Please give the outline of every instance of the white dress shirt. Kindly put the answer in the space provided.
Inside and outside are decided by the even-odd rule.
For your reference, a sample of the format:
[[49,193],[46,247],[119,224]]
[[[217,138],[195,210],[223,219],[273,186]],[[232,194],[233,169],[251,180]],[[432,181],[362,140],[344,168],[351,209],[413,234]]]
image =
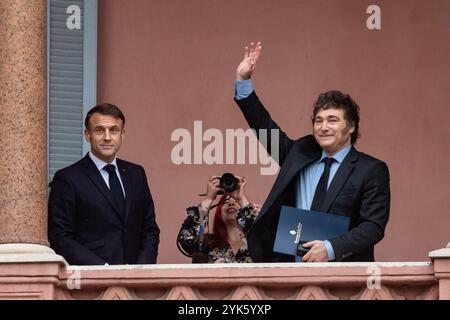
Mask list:
[[109,183],[109,173],[104,169],[103,169],[106,165],[110,164],[114,165],[119,181],[121,185],[124,196],[125,197],[126,197],[125,192],[118,167],[116,161],[116,156],[114,159],[111,163],[107,163],[104,161],[95,156],[92,152],[89,152],[89,156],[96,166],[97,168],[100,172],[108,188],[110,188]]

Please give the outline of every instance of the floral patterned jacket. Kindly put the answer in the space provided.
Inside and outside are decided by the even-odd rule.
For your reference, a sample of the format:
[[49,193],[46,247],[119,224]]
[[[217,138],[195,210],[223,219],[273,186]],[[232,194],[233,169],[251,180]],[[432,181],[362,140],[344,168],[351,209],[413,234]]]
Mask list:
[[248,251],[246,236],[261,208],[259,204],[250,204],[245,207],[237,211],[236,216],[237,222],[240,228],[242,244],[236,253],[228,243],[224,248],[211,247],[208,237],[208,233],[204,233],[205,227],[208,223],[206,213],[201,209],[201,205],[187,208],[187,217],[183,223],[177,239],[179,244],[185,252],[191,256],[198,254],[203,254],[205,262],[212,263],[249,263],[253,262]]

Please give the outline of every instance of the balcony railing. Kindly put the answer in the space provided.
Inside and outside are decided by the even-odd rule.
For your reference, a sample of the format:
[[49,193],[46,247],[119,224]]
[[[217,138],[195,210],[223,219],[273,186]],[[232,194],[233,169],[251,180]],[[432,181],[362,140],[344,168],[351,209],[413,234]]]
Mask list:
[[170,300],[174,299],[255,300],[261,299],[268,300],[277,299],[360,300],[427,300],[450,299],[450,247],[430,252],[430,262],[333,263],[321,263],[303,264],[299,263],[229,264],[216,265],[206,264],[171,264],[108,266],[69,266],[62,257],[50,253],[30,254],[0,254],[0,299],[151,299]]

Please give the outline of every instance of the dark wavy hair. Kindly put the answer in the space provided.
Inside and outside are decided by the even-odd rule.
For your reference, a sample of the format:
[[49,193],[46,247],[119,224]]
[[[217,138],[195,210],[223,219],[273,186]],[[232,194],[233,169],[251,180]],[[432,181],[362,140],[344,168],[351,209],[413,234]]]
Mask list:
[[112,116],[112,117],[121,119],[123,124],[123,128],[125,125],[125,118],[121,110],[116,106],[112,104],[108,103],[104,103],[94,106],[87,114],[85,120],[85,126],[89,131],[89,123],[90,119],[94,113],[99,113],[103,115],[107,115]]
[[312,120],[313,125],[314,125],[316,114],[321,110],[325,110],[331,108],[342,109],[344,112],[344,118],[347,122],[347,126],[354,126],[355,130],[351,135],[351,143],[355,144],[357,139],[360,137],[359,126],[359,122],[360,118],[359,113],[359,107],[357,103],[352,99],[350,95],[341,92],[337,90],[332,90],[320,94],[317,100],[314,105]]

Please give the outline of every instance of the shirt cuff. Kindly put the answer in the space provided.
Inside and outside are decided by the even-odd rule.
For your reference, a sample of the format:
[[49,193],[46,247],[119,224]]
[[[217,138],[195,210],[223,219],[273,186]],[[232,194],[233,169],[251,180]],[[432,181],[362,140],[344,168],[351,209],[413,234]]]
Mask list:
[[235,96],[236,100],[241,100],[246,98],[252,93],[254,89],[253,86],[252,81],[253,80],[250,79],[246,80],[235,80]]
[[327,251],[328,257],[328,261],[335,260],[335,255],[334,250],[330,242],[331,241],[325,240],[324,239],[324,243]]

